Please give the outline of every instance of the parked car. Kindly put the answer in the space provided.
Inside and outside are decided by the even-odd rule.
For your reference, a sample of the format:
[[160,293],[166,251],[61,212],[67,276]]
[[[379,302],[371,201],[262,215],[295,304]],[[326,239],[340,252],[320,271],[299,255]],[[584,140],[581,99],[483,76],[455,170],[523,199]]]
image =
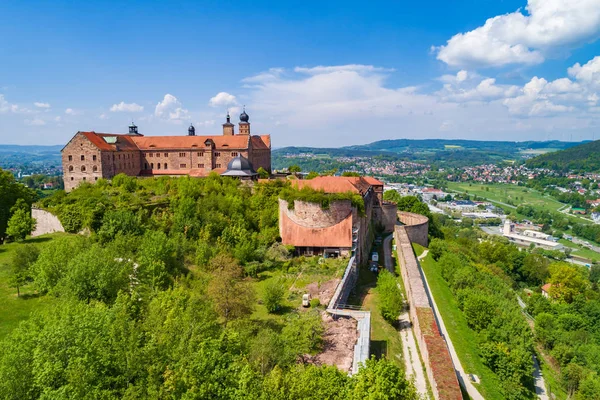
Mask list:
[[371,256],[372,261],[378,262],[379,260],[378,253],[376,252],[372,252],[372,258]]
[[373,261],[372,261],[370,265],[370,271],[374,273],[377,273],[379,270],[379,266],[377,262]]
[[309,293],[305,293],[302,298],[302,306],[305,307],[310,307],[310,301],[311,297]]

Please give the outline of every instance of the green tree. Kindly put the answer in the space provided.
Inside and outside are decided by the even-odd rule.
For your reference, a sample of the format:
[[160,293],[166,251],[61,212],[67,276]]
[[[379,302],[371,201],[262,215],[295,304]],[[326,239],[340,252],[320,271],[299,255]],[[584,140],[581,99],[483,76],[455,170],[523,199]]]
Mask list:
[[385,359],[377,360],[373,357],[365,362],[364,366],[360,368],[358,373],[353,378],[354,384],[348,398],[354,400],[371,400],[398,399],[409,400],[418,398],[415,388],[405,379],[403,371],[390,361]]
[[35,228],[36,224],[36,220],[32,218],[30,208],[30,207],[21,197],[11,209],[12,215],[7,224],[6,234],[13,240],[20,241],[24,240]]
[[20,288],[32,280],[30,268],[36,261],[39,256],[39,251],[36,246],[29,244],[25,244],[16,248],[10,263],[10,269],[9,286],[17,289],[17,296],[20,297]]
[[285,293],[285,289],[283,285],[278,280],[274,279],[266,283],[264,289],[263,298],[263,302],[268,312],[272,313],[280,309]]
[[561,262],[550,264],[550,275],[549,282],[552,285],[549,290],[549,295],[553,298],[569,303],[573,301],[574,297],[584,292],[588,288],[589,284],[586,278],[587,271],[582,270],[567,263]]
[[12,215],[11,210],[20,198],[25,201],[30,206],[36,197],[35,192],[15,180],[13,175],[8,171],[4,171],[0,168],[0,244],[4,242],[9,219]]
[[252,311],[254,307],[255,295],[253,288],[243,281],[243,269],[234,258],[225,254],[219,254],[210,261],[213,277],[209,283],[207,293],[214,303],[215,309],[219,315],[223,318],[225,325],[231,320],[241,318],[249,315]]
[[379,295],[379,307],[382,315],[388,322],[393,323],[396,321],[399,315],[403,304],[401,292],[398,288],[396,279],[388,270],[382,270],[379,274],[377,281],[377,291]]
[[259,178],[264,179],[268,179],[270,176],[269,172],[262,167],[259,167],[257,170],[257,171]]
[[288,172],[291,173],[296,174],[302,172],[301,167],[295,164],[293,165],[288,166]]

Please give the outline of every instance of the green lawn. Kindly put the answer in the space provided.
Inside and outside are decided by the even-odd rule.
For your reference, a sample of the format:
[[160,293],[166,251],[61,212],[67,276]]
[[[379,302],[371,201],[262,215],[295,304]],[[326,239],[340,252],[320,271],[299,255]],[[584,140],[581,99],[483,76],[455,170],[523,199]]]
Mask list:
[[511,204],[515,207],[522,204],[527,204],[537,208],[552,212],[556,211],[564,205],[558,201],[535,190],[521,186],[509,184],[484,184],[464,182],[448,182],[448,189],[460,192],[468,192],[468,194],[485,198],[493,202],[498,202]]
[[574,251],[573,250],[572,255],[574,255],[586,258],[593,261],[600,261],[600,253],[598,253],[592,250],[585,248],[581,248],[580,250]]
[[432,293],[440,312],[460,361],[466,373],[471,374],[475,374],[482,380],[479,385],[475,384],[482,396],[487,400],[498,399],[504,399],[499,390],[500,385],[497,377],[489,368],[484,365],[478,353],[478,342],[475,334],[467,325],[466,319],[458,307],[457,303],[450,289],[438,271],[436,263],[429,254],[421,261],[421,265],[426,276]]
[[[38,296],[35,292],[32,284],[21,288],[21,297],[17,297],[16,293],[16,289],[9,287],[9,283],[10,271],[9,264],[16,248],[23,245],[20,243],[8,243],[10,244],[0,245],[0,340],[10,333],[20,322],[28,318],[33,311],[46,309],[52,306],[56,300],[50,296]],[[34,244],[41,248],[55,238],[66,235],[63,233],[57,233],[28,239],[24,242]]]

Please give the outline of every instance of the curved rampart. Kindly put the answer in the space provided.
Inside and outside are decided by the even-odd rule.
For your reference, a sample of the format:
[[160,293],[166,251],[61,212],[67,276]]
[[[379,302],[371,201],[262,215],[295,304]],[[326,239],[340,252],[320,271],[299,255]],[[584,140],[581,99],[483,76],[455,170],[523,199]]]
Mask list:
[[393,232],[397,221],[397,214],[398,212],[396,203],[387,202],[383,202],[381,206],[381,222],[384,228],[385,232]]
[[398,211],[397,215],[400,222],[405,225],[405,229],[409,239],[411,242],[416,243],[424,247],[428,247],[428,225],[429,221],[428,218],[422,215],[408,212]]
[[280,205],[280,209],[285,213],[287,217],[295,223],[304,227],[318,229],[332,226],[338,224],[349,216],[352,212],[352,205],[350,200],[338,200],[331,202],[327,209],[323,209],[320,204],[307,202],[303,201],[295,200],[293,209],[289,209],[287,201],[279,199]]
[[56,232],[65,232],[65,231],[59,219],[53,214],[45,210],[40,209],[36,208],[32,208],[32,216],[36,221],[36,229],[32,232],[31,236],[33,237]]

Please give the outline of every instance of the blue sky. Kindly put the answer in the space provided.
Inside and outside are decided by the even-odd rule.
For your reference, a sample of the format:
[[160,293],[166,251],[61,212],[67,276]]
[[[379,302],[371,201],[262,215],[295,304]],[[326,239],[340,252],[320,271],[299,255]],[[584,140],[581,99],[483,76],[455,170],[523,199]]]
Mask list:
[[579,140],[596,138],[600,119],[600,31],[600,0],[538,0],[506,1],[471,0],[416,2],[301,1],[273,2],[192,1],[188,2],[143,1],[135,2],[0,2],[0,119],[0,143],[23,144],[64,144],[77,131],[124,132],[132,118],[145,135],[185,134],[191,122],[200,134],[219,134],[227,108],[237,115],[244,103],[251,118],[253,133],[271,133],[274,146],[340,146],[393,138],[457,138],[499,140]]

